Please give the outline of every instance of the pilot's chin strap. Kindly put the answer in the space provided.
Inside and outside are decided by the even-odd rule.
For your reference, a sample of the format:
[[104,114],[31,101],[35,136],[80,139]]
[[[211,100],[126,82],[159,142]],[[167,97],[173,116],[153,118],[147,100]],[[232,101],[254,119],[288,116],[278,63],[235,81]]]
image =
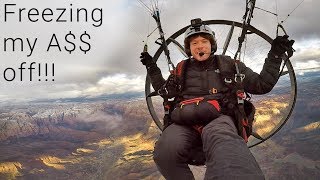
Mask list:
[[239,135],[246,141],[244,142],[248,142],[248,135],[245,128],[249,126],[249,124],[244,108],[244,99],[246,98],[243,85],[243,80],[245,77],[245,75],[240,73],[239,68],[239,66],[240,60],[235,60],[235,64],[236,70],[235,78],[234,80],[236,84],[236,88],[237,104],[237,108],[235,108],[235,117],[237,122],[238,130]]

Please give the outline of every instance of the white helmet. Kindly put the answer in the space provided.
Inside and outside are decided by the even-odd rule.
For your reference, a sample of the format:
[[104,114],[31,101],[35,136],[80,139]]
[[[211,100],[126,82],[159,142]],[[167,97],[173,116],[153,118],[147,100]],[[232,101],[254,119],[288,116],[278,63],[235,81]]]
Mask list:
[[185,37],[184,41],[185,51],[187,55],[191,56],[190,45],[190,39],[189,37],[196,34],[209,34],[210,36],[211,49],[212,53],[216,52],[217,48],[217,44],[215,38],[215,33],[208,27],[210,26],[205,25],[200,18],[196,18],[198,19],[192,19],[191,21],[191,25],[185,32]]

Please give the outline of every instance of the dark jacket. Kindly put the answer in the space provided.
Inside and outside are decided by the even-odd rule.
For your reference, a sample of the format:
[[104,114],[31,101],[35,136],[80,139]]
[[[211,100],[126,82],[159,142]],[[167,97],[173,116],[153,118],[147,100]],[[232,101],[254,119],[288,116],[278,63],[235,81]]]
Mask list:
[[[234,80],[236,72],[234,61],[229,56],[213,55],[208,60],[200,62],[200,61],[189,59],[188,62],[187,68],[182,68],[186,71],[183,71],[181,76],[186,79],[177,82],[183,86],[179,94],[186,99],[194,97],[198,95],[203,95],[208,94],[210,89],[214,88],[223,93],[226,82],[232,81],[231,84],[234,83]],[[253,71],[248,67],[246,67],[244,63],[240,62],[239,67],[240,73],[245,75],[243,82],[244,90],[249,93],[254,94],[264,94],[270,92],[277,82],[279,75],[280,66],[282,61],[281,58],[275,58],[270,52],[266,59],[262,70],[259,74]],[[157,90],[161,88],[165,82],[164,78],[163,78],[160,70],[157,66],[153,71],[153,72],[149,74],[153,88]]]

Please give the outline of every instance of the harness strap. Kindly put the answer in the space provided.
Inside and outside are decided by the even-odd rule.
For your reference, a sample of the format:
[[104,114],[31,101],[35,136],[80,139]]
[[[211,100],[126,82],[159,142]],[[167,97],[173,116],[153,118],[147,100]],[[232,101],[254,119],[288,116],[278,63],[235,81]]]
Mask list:
[[166,99],[164,99],[163,105],[165,113],[164,115],[163,122],[164,125],[163,130],[164,130],[171,124],[172,124],[170,115],[174,105],[173,106],[173,101],[169,101],[166,97]]
[[246,127],[250,126],[244,109],[244,100],[246,95],[244,90],[243,83],[243,79],[245,78],[244,74],[241,74],[239,69],[239,65],[237,65],[241,62],[239,60],[235,60],[234,65],[235,63],[236,72],[235,77],[236,89],[237,103],[238,107],[235,113],[235,114],[237,118],[238,129],[239,135],[246,141],[244,142],[248,142],[248,136],[249,136],[246,131]]
[[[249,125],[249,122],[246,115],[244,107],[244,99],[246,99],[246,93],[244,90],[243,84],[243,80],[245,77],[245,75],[240,73],[239,65],[240,61],[238,60],[234,60],[234,64],[236,72],[235,76],[234,74],[235,91],[237,99],[237,108],[234,108],[234,114],[237,121],[238,134],[246,141],[244,142],[248,142],[249,133],[248,135],[246,129]],[[170,72],[175,76],[175,80],[178,80],[180,85],[180,91],[184,85],[184,78],[186,71],[187,65],[190,60],[191,59],[187,59],[182,61],[178,63],[176,68]],[[164,123],[166,127],[171,124],[170,119],[170,112],[174,106],[173,101],[169,101],[167,99],[164,103],[165,113]],[[226,59],[220,59],[220,56],[216,56],[218,62],[218,66],[221,71],[221,69],[229,68],[225,62],[221,62],[225,60]],[[192,127],[201,133],[203,126],[194,126]],[[225,82],[229,89],[232,82],[232,78],[231,80],[230,78],[227,83],[225,78]],[[213,93],[211,95],[218,95],[221,93]],[[216,108],[216,105],[213,101],[213,104]],[[185,103],[189,103],[186,100]],[[230,79],[231,82],[229,82]],[[233,64],[228,64],[231,65]]]

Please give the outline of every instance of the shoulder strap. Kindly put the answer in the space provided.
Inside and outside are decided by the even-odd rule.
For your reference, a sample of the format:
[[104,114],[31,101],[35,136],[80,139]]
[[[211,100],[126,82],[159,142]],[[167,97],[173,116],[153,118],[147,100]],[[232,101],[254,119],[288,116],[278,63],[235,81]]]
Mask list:
[[234,60],[231,57],[222,55],[217,55],[215,56],[217,61],[218,67],[220,71],[221,74],[224,75],[229,75],[231,74],[233,76],[235,72],[234,70],[235,68],[234,64]]
[[220,75],[221,80],[222,80],[228,89],[228,90],[232,90],[235,86],[234,78],[235,70],[234,60],[231,57],[222,55],[216,55],[215,58],[217,62],[217,65],[219,69]]
[[177,65],[177,67],[170,73],[173,74],[179,77],[181,76],[184,70],[184,67],[187,60],[184,60],[180,61]]
[[183,60],[178,63],[176,68],[173,70],[172,74],[175,75],[177,83],[178,82],[180,86],[180,91],[182,91],[184,85],[185,79],[185,74],[188,63],[189,65],[190,59],[185,59],[187,60]]
[[251,126],[248,119],[247,114],[246,114],[244,105],[245,93],[243,85],[243,80],[244,76],[240,73],[239,66],[240,61],[238,60],[234,60],[227,56],[217,56],[218,61],[218,65],[223,76],[222,77],[226,78],[229,76],[230,80],[235,81],[232,83],[233,88],[235,88],[235,92],[237,99],[237,107],[235,110],[235,117],[237,121],[238,132],[241,137],[246,141],[244,142],[248,142],[248,137],[251,135],[252,131]]

